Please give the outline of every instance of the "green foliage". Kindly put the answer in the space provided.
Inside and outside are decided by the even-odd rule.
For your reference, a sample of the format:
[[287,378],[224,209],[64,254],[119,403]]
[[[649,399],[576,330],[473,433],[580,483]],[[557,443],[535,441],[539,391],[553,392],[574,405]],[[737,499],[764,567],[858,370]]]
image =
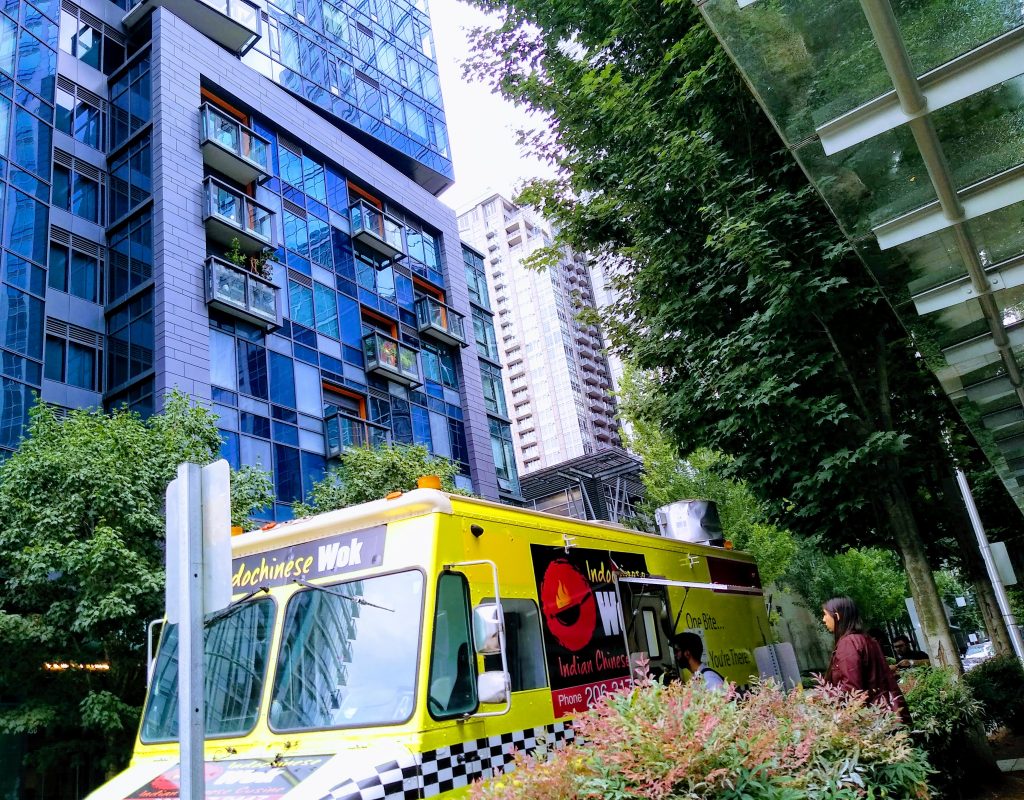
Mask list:
[[812,539],[802,541],[783,581],[785,585],[797,592],[815,614],[829,598],[843,596],[852,597],[868,627],[882,627],[887,623],[902,619],[906,612],[907,579],[897,556],[891,551],[873,547],[851,548],[839,554],[829,555],[822,550],[819,542]]
[[252,527],[253,523],[250,515],[271,505],[275,498],[273,482],[270,473],[258,467],[246,465],[239,470],[231,470],[231,526],[246,528]]
[[699,798],[710,800],[842,800],[866,797],[929,798],[927,762],[891,711],[830,690],[784,693],[772,683],[759,685],[741,701],[732,693],[708,691],[697,681],[667,685],[646,683],[631,691],[606,696],[603,703],[575,721],[580,743],[561,750],[542,752],[535,758],[517,755],[513,773],[472,788],[474,800],[576,800],[599,797],[613,800]]
[[[975,597],[973,590],[962,575],[960,569],[954,567],[940,570],[935,573],[936,585],[940,595],[950,610],[951,621],[964,633],[977,632],[986,630],[983,618]],[[959,597],[965,598],[967,604],[962,607],[957,605],[956,600]]]
[[374,448],[368,447],[354,448],[346,452],[339,466],[332,468],[322,480],[314,484],[309,503],[295,503],[295,514],[299,517],[346,507],[360,503],[381,499],[390,492],[416,489],[418,478],[425,475],[438,475],[444,491],[457,492],[454,481],[459,472],[458,465],[446,458],[431,455],[423,445],[386,445]]
[[771,523],[765,506],[754,494],[746,482],[725,476],[731,458],[720,452],[700,447],[681,460],[672,442],[659,423],[660,403],[650,378],[627,366],[620,395],[620,414],[627,424],[624,436],[627,444],[644,462],[643,481],[646,493],[645,512],[650,518],[655,508],[681,499],[696,498],[716,501],[725,536],[738,548],[755,555],[762,580],[767,585],[785,574],[797,549],[796,541],[790,532]]
[[[468,77],[490,82],[504,97],[537,114],[549,128],[523,136],[532,153],[557,167],[555,179],[531,182],[517,199],[539,210],[559,231],[552,245],[590,253],[610,269],[619,298],[604,315],[612,346],[627,360],[653,376],[660,405],[657,420],[679,455],[706,448],[729,457],[721,466],[724,476],[742,479],[768,506],[771,521],[801,535],[822,535],[834,550],[843,545],[897,544],[905,558],[923,626],[950,652],[953,646],[924,555],[918,517],[943,490],[941,465],[949,460],[944,434],[961,425],[879,289],[845,239],[834,218],[780,141],[727,56],[702,21],[697,4],[632,0],[475,0],[477,6],[499,14],[497,26],[477,32]],[[763,37],[806,73],[814,67],[801,56],[804,44],[780,26]]]
[[970,686],[949,667],[918,667],[901,673],[900,683],[910,710],[916,739],[927,752],[929,760],[938,775],[939,782],[946,786],[959,784],[971,767],[970,761],[971,751],[967,743],[977,728],[982,715],[982,706],[975,697]]
[[[53,408],[41,403],[33,408],[26,439],[0,469],[0,649],[5,654],[0,673],[0,733],[32,734],[33,748],[28,757],[37,765],[79,763],[98,765],[105,771],[124,767],[144,700],[145,623],[162,614],[164,575],[164,500],[166,488],[182,461],[207,463],[216,457],[220,443],[213,415],[176,393],[165,398],[165,411],[145,421],[133,413],[78,410],[59,420]],[[67,664],[64,671],[44,671],[44,663]],[[86,670],[83,665],[107,664],[108,670]]]
[[1024,667],[1015,655],[1002,655],[983,662],[965,674],[963,680],[970,688],[981,706],[983,719],[986,727],[991,730],[1004,725],[1016,734],[1024,734]]

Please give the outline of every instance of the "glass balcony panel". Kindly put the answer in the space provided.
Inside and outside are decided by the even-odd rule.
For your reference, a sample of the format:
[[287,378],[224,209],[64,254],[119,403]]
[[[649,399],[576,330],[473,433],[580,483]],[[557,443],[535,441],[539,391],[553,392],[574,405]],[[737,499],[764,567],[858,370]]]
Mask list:
[[402,228],[401,224],[386,215],[382,215],[383,239],[397,250],[403,250]]
[[223,146],[235,152],[239,152],[241,143],[241,125],[224,115],[209,110],[207,117],[210,136]]
[[244,204],[240,196],[223,186],[214,185],[214,212],[222,218],[239,227],[243,227],[243,212]]
[[364,352],[367,370],[381,372],[390,379],[411,385],[421,383],[416,350],[380,333],[375,332],[364,337]]
[[277,288],[254,278],[248,281],[248,298],[250,307],[258,313],[276,321],[276,306]]
[[208,292],[207,301],[210,305],[228,313],[268,329],[277,327],[277,287],[246,269],[228,261],[215,257],[209,257],[206,263]]
[[425,334],[431,334],[448,344],[466,344],[464,320],[463,316],[435,298],[427,296],[422,296],[416,302],[417,323],[419,332]]
[[250,202],[247,202],[247,228],[262,237],[269,240],[271,236],[272,214],[269,210]]
[[201,108],[204,162],[214,170],[233,179],[240,184],[248,184],[269,174],[268,142],[238,120],[207,102]]
[[246,276],[242,271],[216,259],[212,264],[214,286],[213,287],[213,295],[216,299],[233,304],[241,308],[245,308],[246,302]]

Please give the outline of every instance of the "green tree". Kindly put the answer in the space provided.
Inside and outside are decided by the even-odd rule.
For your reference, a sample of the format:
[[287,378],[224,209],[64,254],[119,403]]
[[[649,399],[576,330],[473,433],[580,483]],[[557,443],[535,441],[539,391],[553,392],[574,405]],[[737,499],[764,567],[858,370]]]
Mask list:
[[834,219],[809,185],[692,4],[642,0],[477,0],[476,5],[501,14],[495,29],[478,31],[469,76],[490,81],[505,97],[545,117],[551,127],[524,138],[535,153],[559,168],[556,179],[531,183],[519,197],[553,221],[560,230],[552,248],[566,245],[593,254],[616,272],[620,299],[605,317],[613,343],[633,364],[656,375],[666,429],[683,454],[704,446],[729,455],[728,473],[744,480],[798,534],[824,534],[830,546],[895,542],[905,566],[931,649],[941,660],[959,664],[929,566],[917,516],[925,472],[948,459],[943,434],[958,423],[879,290],[847,245]]
[[[51,406],[36,404],[22,445],[0,468],[0,647],[5,655],[0,671],[0,733],[33,734],[32,762],[40,768],[67,764],[101,765],[105,772],[124,766],[139,717],[145,682],[145,622],[162,615],[164,504],[165,489],[181,461],[209,462],[220,445],[212,414],[173,394],[167,401],[165,412],[145,421],[129,412],[73,411],[62,421]],[[46,671],[46,663],[73,665],[64,671]],[[88,671],[76,665],[107,665],[103,671]]]
[[247,465],[238,470],[231,470],[231,526],[246,528],[253,526],[252,515],[272,504],[275,498],[273,482],[269,473],[257,466]]
[[652,517],[654,509],[681,499],[694,498],[713,500],[717,505],[725,536],[739,549],[749,552],[756,558],[762,580],[766,584],[772,583],[785,574],[797,549],[797,541],[789,531],[772,523],[764,503],[757,498],[745,481],[723,475],[731,459],[723,453],[701,447],[681,459],[677,450],[659,424],[661,402],[649,379],[627,365],[619,398],[619,413],[627,424],[623,433],[627,446],[641,458],[644,464],[642,479],[645,489],[645,516]]
[[[165,399],[164,411],[145,420],[127,411],[76,410],[60,420],[52,407],[39,402],[32,410],[27,435],[16,452],[0,466],[0,648],[6,655],[0,668],[0,733],[30,735],[29,763],[40,769],[78,764],[107,774],[125,766],[138,722],[144,695],[146,623],[163,615],[165,491],[182,461],[205,464],[216,458],[221,443],[213,414],[175,392]],[[232,519],[239,520],[273,500],[269,476],[256,468],[246,468],[232,475]],[[67,664],[68,670],[47,670],[44,664]],[[91,670],[80,667],[99,664],[107,668]]]
[[459,466],[446,458],[431,455],[423,445],[395,445],[354,448],[346,452],[339,465],[330,469],[324,478],[314,484],[308,503],[295,503],[295,513],[298,518],[374,500],[378,500],[395,491],[408,491],[416,488],[418,478],[427,475],[439,476],[443,491],[456,492],[455,478],[459,473]]
[[812,539],[802,541],[782,582],[798,594],[812,611],[817,612],[828,599],[841,596],[851,597],[856,603],[866,624],[870,627],[883,628],[886,624],[899,621],[906,615],[905,598],[908,590],[907,577],[896,554],[891,551],[875,547],[850,548],[839,554],[829,555],[822,550],[820,543]]

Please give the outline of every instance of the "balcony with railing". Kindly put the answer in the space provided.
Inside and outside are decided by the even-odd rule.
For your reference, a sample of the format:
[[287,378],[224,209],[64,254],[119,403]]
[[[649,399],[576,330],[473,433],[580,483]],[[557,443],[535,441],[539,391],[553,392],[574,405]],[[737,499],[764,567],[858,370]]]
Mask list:
[[243,193],[212,177],[208,177],[205,182],[205,202],[204,223],[209,237],[227,246],[231,246],[234,239],[238,239],[241,249],[247,253],[257,253],[274,246],[273,231],[273,212]]
[[366,371],[408,386],[420,385],[422,381],[417,356],[417,350],[379,332],[374,332],[364,337],[363,342]]
[[390,440],[390,433],[389,429],[353,415],[342,412],[338,412],[325,419],[324,424],[328,458],[337,457],[360,447],[376,447],[388,444]]
[[464,316],[450,307],[433,297],[423,296],[416,301],[416,309],[418,328],[419,333],[450,345],[467,346],[464,325]]
[[212,256],[206,259],[207,305],[255,324],[269,330],[278,326],[278,287],[270,281],[241,266],[220,258]]
[[249,0],[142,0],[132,6],[122,20],[122,24],[131,31],[147,20],[149,13],[158,7],[166,8],[177,17],[196,30],[237,55],[245,54],[260,38],[260,14],[258,6]]
[[392,216],[361,200],[350,206],[350,217],[352,237],[379,253],[392,262],[405,255],[404,226]]
[[241,184],[247,184],[270,175],[269,158],[270,142],[230,115],[208,103],[200,108],[200,144],[205,165]]

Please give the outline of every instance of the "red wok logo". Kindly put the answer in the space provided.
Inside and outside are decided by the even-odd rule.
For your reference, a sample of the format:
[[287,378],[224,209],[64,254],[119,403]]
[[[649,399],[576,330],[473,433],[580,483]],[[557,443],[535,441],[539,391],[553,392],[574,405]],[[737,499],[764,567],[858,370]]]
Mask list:
[[597,620],[597,606],[591,585],[582,572],[565,559],[559,559],[548,565],[542,580],[540,590],[541,607],[549,631],[562,646],[573,652],[579,651],[592,640]]

